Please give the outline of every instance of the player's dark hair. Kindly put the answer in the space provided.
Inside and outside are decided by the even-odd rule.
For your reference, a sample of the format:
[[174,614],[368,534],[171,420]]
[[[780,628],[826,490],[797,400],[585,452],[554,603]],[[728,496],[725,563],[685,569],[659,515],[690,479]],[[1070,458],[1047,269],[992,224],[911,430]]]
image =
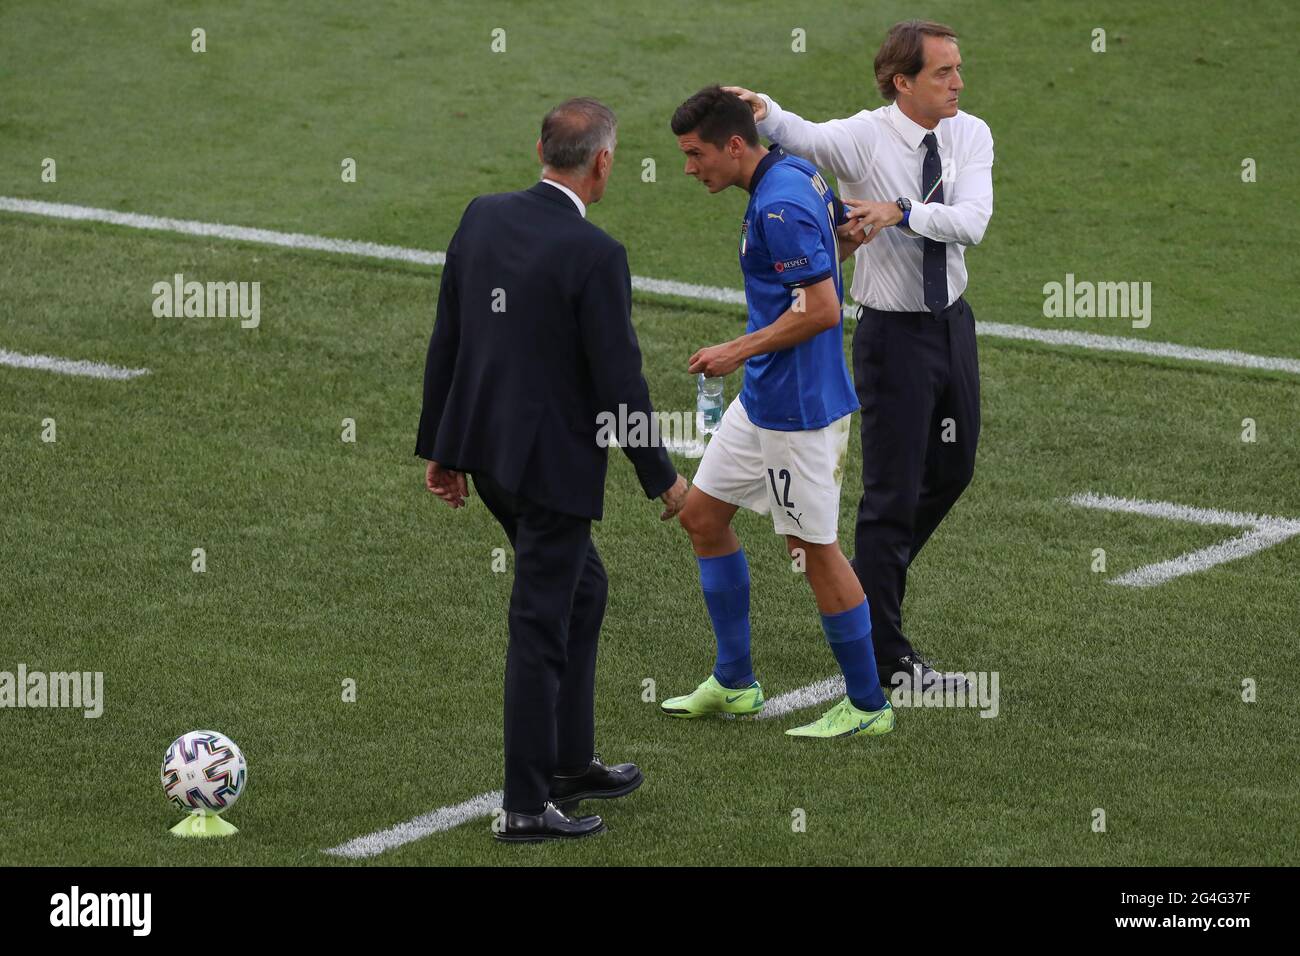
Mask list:
[[699,90],[676,109],[671,120],[671,131],[678,136],[693,132],[703,141],[719,148],[725,146],[732,136],[738,135],[750,146],[759,146],[759,136],[750,106],[734,94],[724,91],[718,84]]
[[614,113],[602,103],[592,98],[581,97],[568,100],[551,109],[544,118],[540,135],[543,164],[556,171],[578,170],[589,166],[602,149],[614,150],[617,122]]
[[911,20],[895,24],[888,33],[874,61],[875,78],[881,94],[886,100],[893,101],[897,96],[894,78],[898,73],[912,79],[922,70],[924,63],[924,40],[926,36],[942,37],[957,42],[957,35],[950,27],[933,21]]

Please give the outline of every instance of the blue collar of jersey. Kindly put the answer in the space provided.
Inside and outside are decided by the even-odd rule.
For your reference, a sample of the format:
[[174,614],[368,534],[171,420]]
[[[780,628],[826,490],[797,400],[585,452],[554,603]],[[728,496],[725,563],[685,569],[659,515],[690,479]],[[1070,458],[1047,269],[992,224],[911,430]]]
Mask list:
[[750,180],[748,191],[752,197],[756,192],[760,182],[768,170],[786,155],[778,143],[772,143],[768,153],[757,165]]

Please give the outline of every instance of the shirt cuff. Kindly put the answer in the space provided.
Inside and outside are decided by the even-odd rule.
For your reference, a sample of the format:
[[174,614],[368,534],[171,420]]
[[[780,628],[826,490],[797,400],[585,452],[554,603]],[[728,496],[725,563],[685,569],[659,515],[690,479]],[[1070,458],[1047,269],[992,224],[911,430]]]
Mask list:
[[784,282],[783,285],[786,289],[791,290],[797,288],[806,288],[821,282],[832,277],[831,271],[827,271],[807,278]]
[[767,113],[764,119],[756,124],[758,132],[770,140],[774,138],[772,134],[779,122],[782,111],[781,107],[772,100],[767,94],[759,93],[767,108]]
[[927,205],[914,201],[908,219],[909,225],[905,229],[900,222],[899,227],[904,234],[914,237],[928,237],[928,227],[931,214]]

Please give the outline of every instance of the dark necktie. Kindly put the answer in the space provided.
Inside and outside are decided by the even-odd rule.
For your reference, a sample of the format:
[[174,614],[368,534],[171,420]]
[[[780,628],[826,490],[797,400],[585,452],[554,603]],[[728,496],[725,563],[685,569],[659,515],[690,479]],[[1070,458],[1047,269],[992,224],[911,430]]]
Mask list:
[[[925,237],[923,251],[924,304],[936,316],[947,307],[948,289],[946,275],[946,244]],[[921,194],[923,203],[943,203],[942,167],[935,134],[931,132],[926,134],[923,141],[927,149],[923,164]]]

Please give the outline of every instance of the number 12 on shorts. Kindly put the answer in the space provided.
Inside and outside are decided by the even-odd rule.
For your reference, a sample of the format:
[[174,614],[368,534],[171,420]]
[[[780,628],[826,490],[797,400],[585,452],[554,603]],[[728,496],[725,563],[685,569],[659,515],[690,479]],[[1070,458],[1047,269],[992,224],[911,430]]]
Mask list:
[[[795,507],[789,497],[791,477],[789,470],[783,468],[779,472],[775,472],[771,467],[767,471],[775,500],[781,506],[787,508]],[[784,481],[783,492],[778,490],[777,483],[778,479]]]

